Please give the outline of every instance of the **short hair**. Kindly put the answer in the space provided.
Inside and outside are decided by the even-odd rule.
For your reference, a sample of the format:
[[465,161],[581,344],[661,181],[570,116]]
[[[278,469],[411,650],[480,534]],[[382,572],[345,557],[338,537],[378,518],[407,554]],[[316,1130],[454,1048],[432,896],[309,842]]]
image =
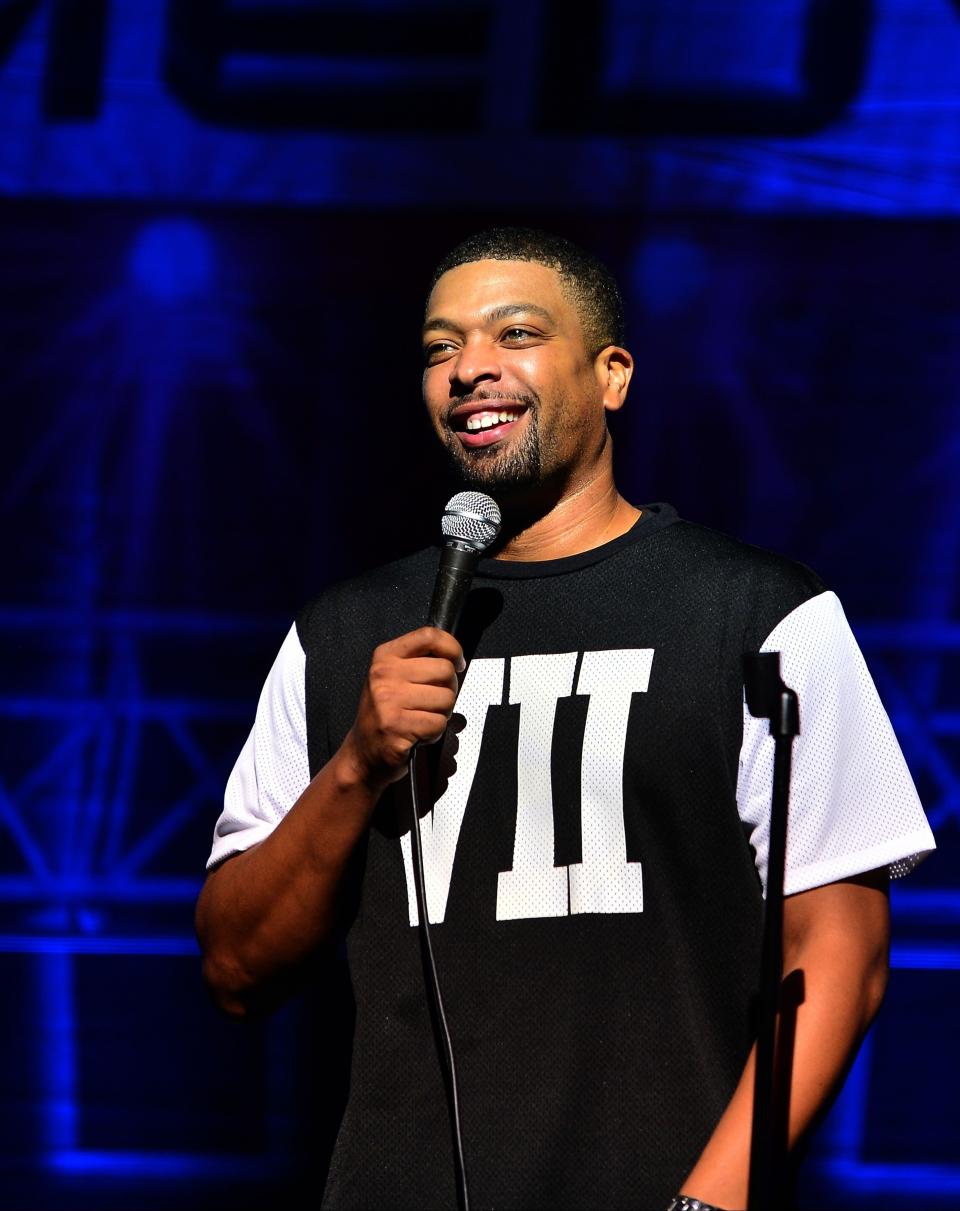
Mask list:
[[624,341],[623,305],[620,290],[610,270],[597,258],[566,238],[538,229],[508,226],[486,229],[462,241],[440,261],[431,278],[428,295],[443,274],[461,265],[487,259],[536,262],[554,270],[559,274],[579,313],[588,352],[593,357],[608,345],[622,345]]

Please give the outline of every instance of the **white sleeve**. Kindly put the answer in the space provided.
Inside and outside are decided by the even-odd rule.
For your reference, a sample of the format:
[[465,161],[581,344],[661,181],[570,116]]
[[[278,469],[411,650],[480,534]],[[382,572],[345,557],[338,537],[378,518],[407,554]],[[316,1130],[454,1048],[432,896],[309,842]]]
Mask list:
[[[781,652],[781,677],[799,697],[800,733],[794,742],[784,890],[789,895],[886,865],[892,878],[908,873],[936,846],[909,772],[885,710],[835,593],[824,592],[791,611],[772,631],[760,650]],[[766,887],[774,745],[767,720],[752,717],[744,705],[744,730],[737,790],[739,813],[748,830],[762,884]]]
[[223,810],[215,826],[212,851],[206,865],[209,870],[230,856],[247,849],[267,836],[301,795],[310,780],[307,746],[304,689],[305,656],[294,625],[286,636],[262,690],[253,727],[227,782]]

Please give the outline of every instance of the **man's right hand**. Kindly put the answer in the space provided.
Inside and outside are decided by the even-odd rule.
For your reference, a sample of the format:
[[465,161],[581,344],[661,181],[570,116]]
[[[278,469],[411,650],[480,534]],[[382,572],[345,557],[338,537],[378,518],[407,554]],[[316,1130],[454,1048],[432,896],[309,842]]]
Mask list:
[[455,703],[459,688],[458,676],[466,667],[461,645],[452,635],[435,627],[425,626],[381,645],[374,651],[354,723],[344,742],[340,755],[350,760],[359,778],[370,786],[384,786],[401,778],[406,771],[411,752],[417,744],[433,743],[442,736]]

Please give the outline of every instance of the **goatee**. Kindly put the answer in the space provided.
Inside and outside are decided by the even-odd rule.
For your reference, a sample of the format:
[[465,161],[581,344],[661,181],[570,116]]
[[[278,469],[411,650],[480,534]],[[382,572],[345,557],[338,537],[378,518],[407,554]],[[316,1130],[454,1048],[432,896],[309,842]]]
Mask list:
[[528,406],[526,426],[523,433],[516,440],[473,449],[464,447],[454,432],[448,430],[444,437],[443,445],[457,472],[467,488],[502,496],[509,496],[528,491],[540,485],[543,471],[543,453],[536,411]]

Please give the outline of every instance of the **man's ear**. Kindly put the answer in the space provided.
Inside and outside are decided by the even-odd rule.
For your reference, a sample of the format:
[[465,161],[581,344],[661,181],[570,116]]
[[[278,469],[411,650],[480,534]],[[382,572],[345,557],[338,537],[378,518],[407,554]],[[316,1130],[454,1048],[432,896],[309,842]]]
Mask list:
[[609,411],[617,411],[623,406],[632,376],[634,363],[632,356],[625,348],[609,344],[595,358],[595,372],[602,391],[604,408]]

